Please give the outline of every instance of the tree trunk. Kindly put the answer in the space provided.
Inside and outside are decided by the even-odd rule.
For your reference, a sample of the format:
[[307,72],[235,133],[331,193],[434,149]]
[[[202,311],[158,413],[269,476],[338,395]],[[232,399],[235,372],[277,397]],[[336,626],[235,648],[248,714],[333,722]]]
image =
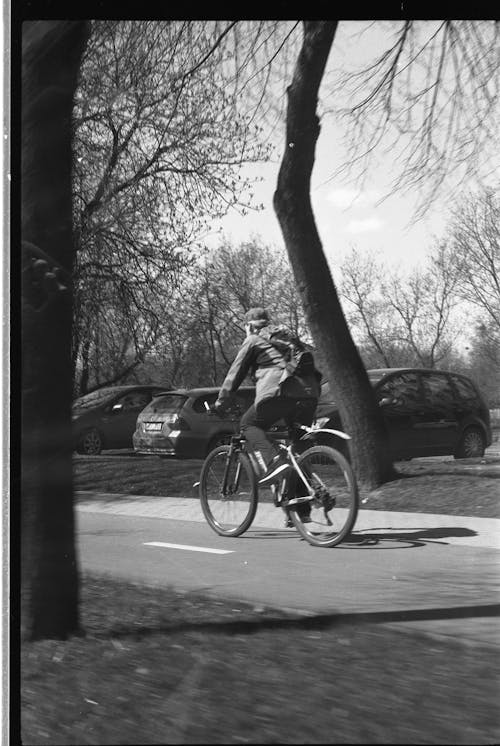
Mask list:
[[316,143],[320,130],[318,117],[316,113],[318,92],[335,34],[337,21],[305,21],[303,42],[288,95],[286,143],[274,196],[274,206],[282,231],[305,312],[315,344],[322,354],[331,388],[338,403],[343,426],[352,439],[351,452],[353,465],[362,489],[372,489],[395,476],[389,453],[387,433],[383,419],[375,403],[373,393],[361,358],[350,334],[316,227],[310,199],[310,181],[314,160]]
[[72,108],[81,56],[88,33],[87,22],[33,21],[23,23],[21,120],[22,134],[21,180],[22,264],[22,370],[21,589],[21,635],[26,639],[63,638],[80,631],[78,604],[78,572],[75,548],[72,476],[71,402],[72,398],[71,335],[72,316],[71,277],[74,255],[72,230],[71,135]]

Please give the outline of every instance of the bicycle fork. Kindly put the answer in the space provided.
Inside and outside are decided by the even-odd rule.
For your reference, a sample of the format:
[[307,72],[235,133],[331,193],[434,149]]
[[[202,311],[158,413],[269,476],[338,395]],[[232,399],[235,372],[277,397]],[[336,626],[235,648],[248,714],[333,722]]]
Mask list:
[[230,483],[230,488],[228,485],[230,478],[230,467],[231,463],[239,449],[240,441],[233,442],[233,438],[229,450],[226,457],[226,462],[224,471],[224,475],[221,492],[224,497],[230,496],[235,494],[238,488],[242,466],[240,458],[236,460],[236,468],[234,476]]

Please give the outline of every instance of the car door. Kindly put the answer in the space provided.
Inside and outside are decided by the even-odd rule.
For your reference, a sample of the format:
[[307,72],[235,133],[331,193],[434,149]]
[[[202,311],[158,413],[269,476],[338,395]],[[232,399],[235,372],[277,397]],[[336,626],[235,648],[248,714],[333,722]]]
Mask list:
[[453,389],[447,375],[439,372],[421,372],[423,396],[422,406],[418,416],[418,428],[422,439],[424,455],[441,455],[453,452],[457,438],[459,425],[457,408]]
[[421,392],[419,375],[414,371],[402,371],[381,380],[375,387],[375,393],[376,399],[383,412],[389,436],[392,457],[396,459],[413,457],[421,454],[422,443],[421,434],[418,428],[418,416],[421,406]]
[[105,441],[108,448],[133,448],[132,438],[135,428],[138,415],[151,400],[152,397],[150,389],[138,389],[124,393],[120,396],[112,403],[103,423]]

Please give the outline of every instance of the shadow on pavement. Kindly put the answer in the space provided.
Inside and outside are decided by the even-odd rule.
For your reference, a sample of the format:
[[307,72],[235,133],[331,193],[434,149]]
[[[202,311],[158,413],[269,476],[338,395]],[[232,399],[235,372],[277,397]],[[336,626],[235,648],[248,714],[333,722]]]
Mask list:
[[420,529],[416,528],[408,529],[401,528],[387,529],[371,529],[352,534],[344,541],[343,545],[354,545],[359,546],[379,544],[380,542],[405,543],[409,544],[413,547],[425,546],[428,542],[446,545],[450,542],[438,540],[453,537],[469,537],[479,535],[474,530],[461,527],[442,527],[432,528],[427,527]]
[[[423,547],[428,543],[439,543],[447,546],[448,542],[438,540],[453,537],[470,537],[478,535],[476,531],[461,527],[432,527],[406,529],[402,527],[386,529],[384,528],[363,530],[352,534],[334,549],[353,547],[376,546],[380,549],[409,548]],[[266,538],[275,539],[292,539],[304,541],[295,530],[283,529],[267,529],[250,528],[246,533],[237,539],[246,540]],[[381,546],[382,542],[387,546]]]
[[251,634],[270,629],[324,630],[346,625],[370,624],[480,618],[500,616],[500,604],[486,604],[488,605],[462,606],[445,608],[413,609],[390,611],[318,614],[313,616],[281,617],[278,609],[275,616],[261,619],[217,622],[186,622],[171,624],[146,625],[139,628],[117,625],[105,633],[97,633],[95,637],[131,637],[138,639],[157,634],[194,631],[200,631],[226,635]]

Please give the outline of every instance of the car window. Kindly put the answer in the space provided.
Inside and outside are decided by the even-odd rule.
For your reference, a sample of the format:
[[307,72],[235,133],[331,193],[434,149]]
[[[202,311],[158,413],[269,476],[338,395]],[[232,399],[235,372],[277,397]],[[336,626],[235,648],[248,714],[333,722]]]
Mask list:
[[446,414],[454,411],[454,397],[453,390],[447,376],[436,373],[427,373],[422,375],[422,380],[424,396],[424,400],[423,405],[425,410],[431,410],[436,413]]
[[170,395],[159,396],[154,398],[144,411],[147,413],[162,413],[164,412],[175,413],[180,411],[187,399],[187,396],[180,394],[168,394]]
[[380,385],[376,390],[376,396],[378,403],[383,399],[389,399],[393,401],[385,408],[403,414],[412,414],[420,407],[419,378],[416,372],[403,372],[389,378]]
[[[232,413],[234,416],[234,411],[244,413],[252,403],[255,395],[253,391],[239,391],[232,397],[231,406]],[[205,401],[210,407],[214,404],[218,397],[218,390],[217,392],[211,393],[203,394],[196,398],[192,406],[193,410],[197,413],[206,413]]]
[[120,390],[112,387],[105,387],[85,395],[74,400],[72,404],[73,408],[78,409],[85,409],[93,407],[113,397]]
[[118,399],[116,404],[122,404],[122,411],[126,411],[142,409],[150,402],[151,396],[149,392],[141,391],[135,391],[133,392],[129,392]]
[[206,413],[206,409],[205,402],[210,406],[214,404],[218,396],[218,392],[213,393],[206,393],[199,396],[194,400],[192,407],[193,411],[197,413]]
[[480,398],[471,381],[459,375],[450,375],[451,379],[462,403],[472,408],[480,406]]

